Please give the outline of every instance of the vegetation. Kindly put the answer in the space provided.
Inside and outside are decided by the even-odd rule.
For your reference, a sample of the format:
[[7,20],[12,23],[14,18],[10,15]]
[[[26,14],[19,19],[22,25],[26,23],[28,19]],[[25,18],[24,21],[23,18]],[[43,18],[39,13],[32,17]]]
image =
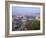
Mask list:
[[40,30],[40,21],[36,20],[27,20],[25,23],[25,25],[20,19],[18,20],[15,19],[12,24],[12,26],[13,30],[12,28],[13,31],[18,30],[22,30],[20,31],[27,30]]
[[40,28],[40,21],[34,20],[36,21],[32,20],[34,21],[29,22],[31,21],[27,21],[25,25],[25,26],[27,29],[28,30],[39,30]]

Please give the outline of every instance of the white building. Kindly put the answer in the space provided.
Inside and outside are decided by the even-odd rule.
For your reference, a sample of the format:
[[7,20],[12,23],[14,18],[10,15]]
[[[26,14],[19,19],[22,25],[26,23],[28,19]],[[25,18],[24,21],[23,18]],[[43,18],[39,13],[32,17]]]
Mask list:
[[40,20],[40,16],[36,16],[36,20]]

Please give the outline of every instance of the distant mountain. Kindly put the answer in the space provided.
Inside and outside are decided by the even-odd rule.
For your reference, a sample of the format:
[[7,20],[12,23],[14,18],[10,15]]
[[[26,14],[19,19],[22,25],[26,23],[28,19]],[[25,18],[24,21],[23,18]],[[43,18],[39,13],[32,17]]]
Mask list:
[[40,13],[32,13],[28,15],[24,15],[27,16],[40,16]]
[[40,13],[32,13],[28,14],[18,14],[14,15],[16,14],[12,15],[13,16],[40,16]]
[[40,16],[40,13],[34,13],[33,16]]

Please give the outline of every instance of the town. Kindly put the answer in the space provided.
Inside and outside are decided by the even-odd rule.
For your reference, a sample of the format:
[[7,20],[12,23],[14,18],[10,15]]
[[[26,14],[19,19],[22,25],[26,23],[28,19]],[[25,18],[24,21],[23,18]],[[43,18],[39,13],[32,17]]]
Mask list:
[[[12,30],[14,31],[18,31],[31,30],[39,30],[40,28],[40,16],[12,16]],[[33,24],[34,24],[34,25],[33,26]],[[35,28],[35,26],[36,26],[36,27]]]

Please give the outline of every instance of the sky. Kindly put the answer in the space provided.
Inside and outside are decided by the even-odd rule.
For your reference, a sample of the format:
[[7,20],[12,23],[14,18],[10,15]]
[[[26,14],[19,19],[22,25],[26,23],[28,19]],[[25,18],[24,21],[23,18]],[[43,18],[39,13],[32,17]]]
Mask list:
[[12,15],[20,16],[29,15],[38,15],[40,12],[40,8],[38,7],[19,7],[15,6],[17,7],[13,6],[12,9]]

